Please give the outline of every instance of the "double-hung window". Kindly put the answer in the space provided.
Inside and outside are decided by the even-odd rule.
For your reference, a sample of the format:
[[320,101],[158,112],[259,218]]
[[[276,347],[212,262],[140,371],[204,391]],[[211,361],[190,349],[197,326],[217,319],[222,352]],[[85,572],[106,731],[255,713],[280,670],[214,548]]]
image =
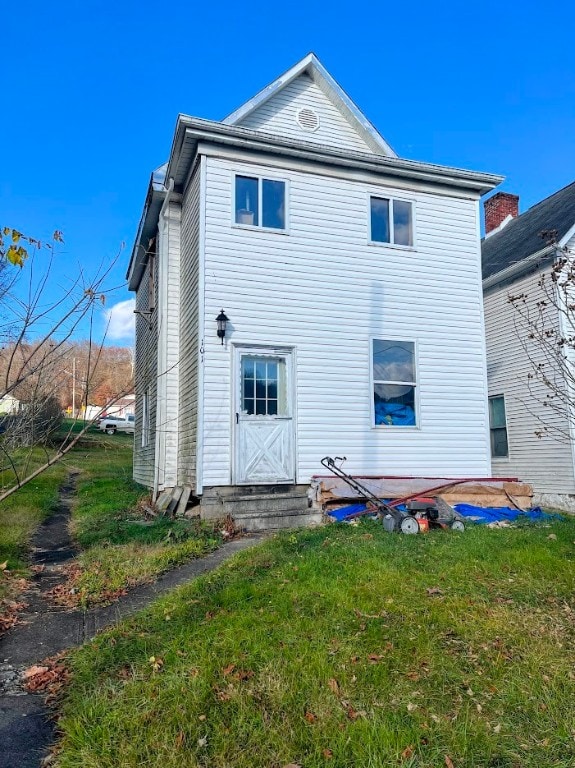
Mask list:
[[372,366],[374,417],[375,426],[416,426],[416,367],[414,342],[408,341],[372,339]]
[[491,454],[493,458],[505,458],[509,456],[506,419],[505,404],[504,396],[494,396],[489,398],[489,414],[490,432]]
[[385,243],[403,246],[413,246],[414,241],[413,234],[413,203],[403,200],[370,196],[370,238],[372,242]]
[[235,175],[235,224],[279,230],[286,230],[286,183],[282,181],[251,176]]

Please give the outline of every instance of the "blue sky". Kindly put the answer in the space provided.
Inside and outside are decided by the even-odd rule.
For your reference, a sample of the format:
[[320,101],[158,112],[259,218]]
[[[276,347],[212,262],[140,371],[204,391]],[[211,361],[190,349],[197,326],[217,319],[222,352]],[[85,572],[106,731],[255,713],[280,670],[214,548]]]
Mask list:
[[[521,211],[575,179],[575,60],[570,51],[570,32],[575,22],[575,5],[565,2],[488,2],[478,3],[316,2],[281,6],[259,0],[214,3],[87,0],[23,1],[3,9],[3,62],[0,71],[2,114],[0,125],[0,222],[42,239],[58,228],[64,232],[66,243],[52,287],[55,292],[79,262],[87,269],[114,256],[123,240],[128,244],[113,275],[122,282],[151,170],[167,159],[177,112],[219,120],[312,50],[401,157],[503,174],[507,178],[501,188],[521,195]],[[112,302],[129,299],[127,290],[119,290]]]

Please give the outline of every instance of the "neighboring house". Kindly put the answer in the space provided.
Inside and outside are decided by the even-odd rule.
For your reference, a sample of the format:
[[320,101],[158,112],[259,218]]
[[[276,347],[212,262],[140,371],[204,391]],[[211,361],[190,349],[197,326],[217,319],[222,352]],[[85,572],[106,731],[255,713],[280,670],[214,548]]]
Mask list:
[[114,415],[122,418],[126,418],[129,416],[135,416],[135,402],[136,398],[135,394],[128,394],[121,398],[113,401],[110,405],[105,408],[105,413],[110,416]]
[[[531,338],[518,308],[508,298],[523,296],[519,305],[534,318],[542,312],[542,327],[545,331],[556,330],[559,335],[571,335],[574,330],[566,325],[566,316],[561,310],[561,296],[555,292],[556,299],[549,301],[541,282],[557,291],[550,276],[559,248],[575,254],[575,182],[542,201],[522,214],[518,214],[519,198],[500,191],[485,201],[486,236],[482,244],[484,300],[487,346],[489,394],[491,424],[492,468],[495,476],[516,476],[533,484],[540,501],[570,507],[575,505],[567,496],[575,493],[575,466],[572,436],[573,414],[562,410],[560,398],[549,399],[551,391],[534,373],[535,366],[543,364],[548,375],[561,388],[567,385],[547,353],[548,345]],[[554,236],[556,245],[549,243]]]
[[20,401],[16,398],[11,395],[7,394],[0,398],[0,415],[13,415],[18,413],[20,409]]
[[[490,474],[479,228],[479,198],[502,180],[497,176],[400,159],[312,53],[220,123],[179,115],[168,163],[153,174],[128,272],[129,285],[136,293],[136,424],[134,478],[157,493],[178,486],[202,500],[204,515],[230,509],[220,499],[250,494],[252,508],[260,491],[292,491],[300,498],[326,455],[347,457],[346,469],[353,474],[482,477]],[[269,496],[264,494],[260,507],[270,508]],[[287,513],[296,503],[281,501]]]

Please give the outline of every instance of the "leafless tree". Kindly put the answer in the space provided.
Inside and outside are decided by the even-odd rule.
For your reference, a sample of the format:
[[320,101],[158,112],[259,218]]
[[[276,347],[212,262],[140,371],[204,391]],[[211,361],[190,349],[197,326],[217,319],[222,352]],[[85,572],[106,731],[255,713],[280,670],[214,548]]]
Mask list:
[[549,230],[540,233],[546,244],[552,248],[553,259],[548,269],[542,271],[537,281],[537,296],[526,293],[509,294],[508,301],[515,309],[515,332],[518,342],[528,361],[526,376],[528,396],[521,402],[539,423],[541,427],[535,432],[539,438],[548,435],[558,439],[572,440],[572,429],[575,425],[575,263],[567,248],[557,246],[557,231]]
[[[5,417],[0,442],[0,452],[4,466],[10,468],[12,480],[0,493],[0,501],[58,461],[78,442],[94,419],[85,419],[86,409],[79,409],[84,415],[80,432],[72,425],[64,436],[54,442],[55,430],[59,423],[61,389],[72,373],[79,404],[87,405],[99,373],[101,360],[106,354],[103,338],[96,342],[94,331],[95,314],[118,286],[109,286],[111,272],[119,256],[98,265],[93,274],[88,276],[81,266],[55,294],[51,285],[58,245],[63,242],[61,232],[55,232],[51,243],[45,244],[4,227],[0,242],[0,402],[10,401],[10,413]],[[81,366],[77,371],[69,371],[70,351],[78,344],[72,339],[87,326],[87,339],[82,344]],[[109,395],[120,397],[130,389],[132,383],[124,379],[124,390]]]

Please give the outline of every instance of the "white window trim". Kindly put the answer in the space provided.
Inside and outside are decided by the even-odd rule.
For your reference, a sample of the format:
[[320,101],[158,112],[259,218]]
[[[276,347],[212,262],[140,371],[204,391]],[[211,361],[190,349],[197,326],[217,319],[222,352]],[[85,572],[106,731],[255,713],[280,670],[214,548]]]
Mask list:
[[[389,431],[394,430],[399,430],[403,432],[417,432],[421,431],[420,399],[419,368],[419,358],[418,349],[419,345],[417,339],[391,334],[380,334],[370,336],[369,341],[370,401],[370,419],[371,429]],[[392,381],[388,382],[374,379],[373,363],[373,344],[374,340],[385,341],[396,341],[413,343],[414,347],[414,356],[415,382],[398,382]],[[403,425],[375,424],[375,417],[374,388],[375,383],[403,384],[413,386],[415,390],[415,395],[414,400],[416,425]]]
[[[489,440],[489,454],[492,461],[503,462],[509,462],[511,459],[511,453],[509,437],[509,430],[506,399],[505,394],[501,393],[502,394],[488,394],[488,418]],[[493,456],[491,448],[491,431],[492,431],[490,414],[489,401],[495,398],[503,398],[505,415],[505,426],[507,441],[507,456]]]
[[[369,191],[367,194],[367,239],[368,245],[378,247],[396,249],[404,251],[417,251],[417,243],[416,234],[417,230],[416,215],[416,200],[410,197],[406,197],[390,192],[381,191]],[[390,243],[373,240],[371,232],[371,198],[383,199],[387,200],[391,203],[390,208]],[[412,220],[412,245],[403,245],[392,242],[394,233],[393,210],[393,203],[395,200],[411,204]]]
[[[234,228],[252,231],[278,234],[283,235],[289,235],[290,207],[289,208],[290,192],[290,187],[289,180],[283,177],[272,174],[255,173],[248,168],[239,170],[233,170],[231,174],[231,188],[232,192],[231,197],[232,202],[231,209],[231,226]],[[283,182],[285,186],[284,207],[285,205],[284,223],[285,225],[283,229],[268,227],[261,225],[254,225],[238,223],[235,219],[236,213],[236,176],[241,176],[258,180],[258,221],[262,221],[263,204],[262,185],[263,180]]]

